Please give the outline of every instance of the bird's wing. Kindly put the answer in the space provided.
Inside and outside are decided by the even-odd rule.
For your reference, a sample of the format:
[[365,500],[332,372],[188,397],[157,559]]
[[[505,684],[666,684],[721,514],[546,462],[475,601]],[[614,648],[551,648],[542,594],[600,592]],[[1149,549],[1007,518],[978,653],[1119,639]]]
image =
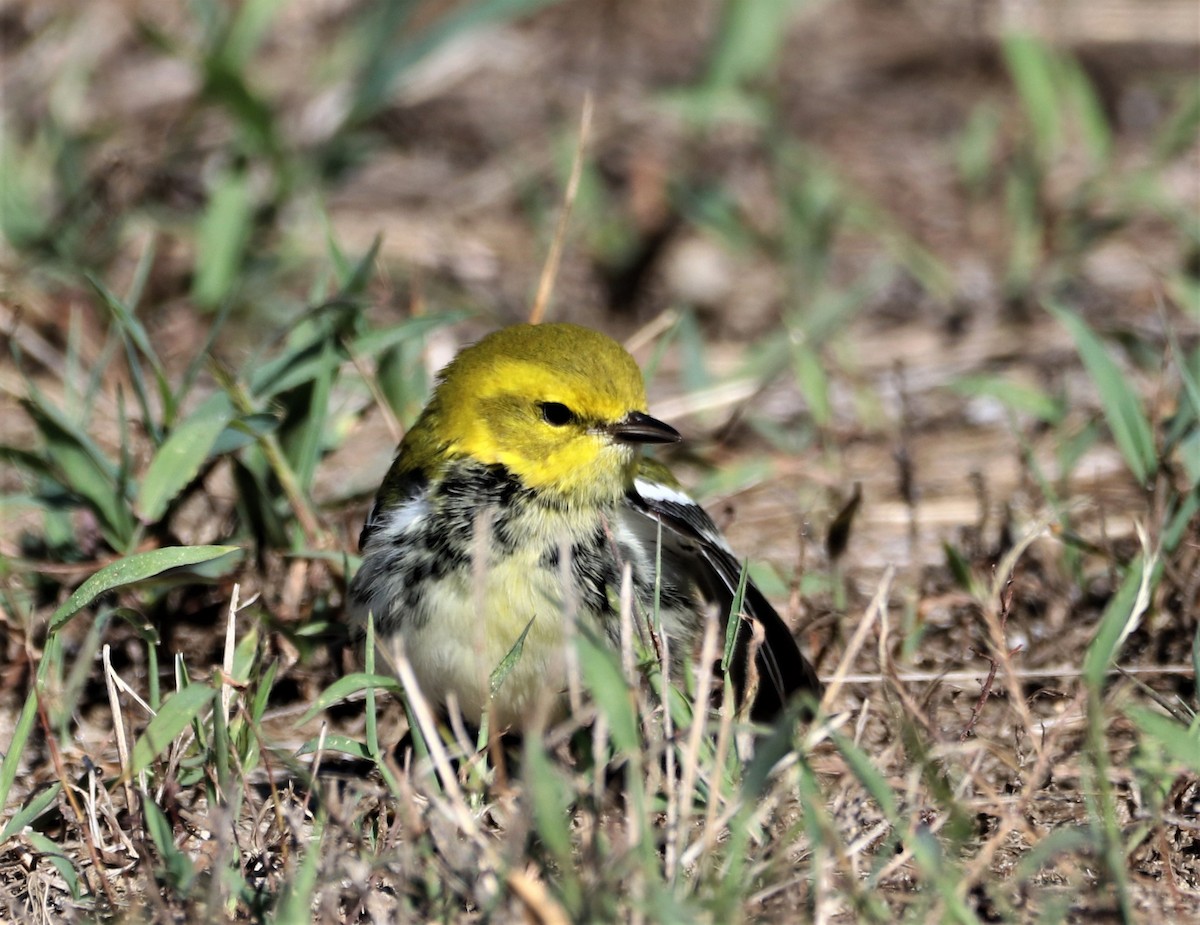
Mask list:
[[[654,549],[661,523],[664,573],[679,571],[694,577],[696,593],[707,601],[716,603],[724,619],[728,619],[743,570],[721,533],[706,512],[683,491],[660,476],[666,471],[656,464],[643,464],[642,473],[653,473],[654,478],[638,477],[627,498],[628,526]],[[805,659],[786,625],[753,582],[747,581],[740,613],[761,626],[765,637],[755,656],[759,680],[750,715],[756,720],[771,720],[793,695],[806,691],[819,697],[822,687],[811,664]],[[747,656],[753,632],[750,623],[742,619],[739,624],[730,672],[739,703],[743,698],[747,681]]]

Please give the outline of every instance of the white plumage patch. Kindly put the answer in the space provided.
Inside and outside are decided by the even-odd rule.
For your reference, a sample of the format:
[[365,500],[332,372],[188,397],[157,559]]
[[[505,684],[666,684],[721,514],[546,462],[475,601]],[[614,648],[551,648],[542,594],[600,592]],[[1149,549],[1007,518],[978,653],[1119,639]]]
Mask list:
[[660,517],[665,516],[664,524],[674,520],[676,528],[682,524],[705,542],[732,555],[732,550],[724,537],[709,516],[697,502],[684,492],[668,485],[639,477],[635,479],[635,488],[650,510]]
[[423,493],[410,498],[399,504],[382,510],[376,508],[372,513],[369,521],[372,531],[372,542],[393,542],[418,526],[431,510],[427,496]]
[[635,481],[635,488],[642,497],[651,502],[657,501],[668,502],[681,505],[689,505],[696,506],[696,502],[687,494],[662,483],[649,481],[638,477]]

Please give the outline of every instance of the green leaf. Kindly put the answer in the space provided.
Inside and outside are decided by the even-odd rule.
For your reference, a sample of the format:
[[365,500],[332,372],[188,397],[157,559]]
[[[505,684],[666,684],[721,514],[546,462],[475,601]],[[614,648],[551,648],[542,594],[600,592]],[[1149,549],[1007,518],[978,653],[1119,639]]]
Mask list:
[[[1193,639],[1192,644],[1193,690],[1193,699],[1200,704],[1200,623],[1198,623]],[[0,805],[3,801],[3,794],[0,794]]]
[[248,683],[252,671],[257,665],[257,647],[259,639],[258,627],[252,627],[236,644],[233,665],[232,677],[240,683]]
[[35,476],[56,480],[54,470],[49,462],[36,453],[29,450],[8,445],[0,445],[0,461],[18,467]]
[[398,680],[389,676],[359,672],[347,675],[336,681],[327,688],[297,722],[296,725],[302,725],[330,706],[340,702],[357,693],[368,690],[383,690],[397,694],[402,692],[402,686]]
[[249,392],[260,398],[269,398],[309,383],[319,376],[330,372],[343,361],[340,349],[330,349],[331,342],[343,336],[347,315],[346,305],[330,305],[311,313],[305,324],[294,332],[283,351],[274,359],[256,366],[249,382]]
[[291,877],[285,877],[284,884],[276,909],[267,921],[281,925],[311,921],[313,914],[313,898],[322,838],[326,823],[325,813],[321,810],[314,821],[311,837],[299,862],[299,869],[294,871]]
[[640,748],[636,702],[617,661],[615,653],[609,647],[601,647],[581,633],[576,639],[576,648],[583,677],[595,700],[598,709],[608,720],[614,743],[619,751],[629,753]]
[[874,799],[888,820],[896,824],[902,824],[896,795],[876,766],[873,760],[846,736],[833,732],[830,737],[846,761],[850,769]]
[[529,735],[526,741],[523,770],[531,797],[535,827],[541,839],[556,859],[563,863],[568,862],[572,857],[570,828],[571,812],[570,790],[561,773],[549,761],[540,737]]
[[162,810],[150,798],[143,798],[143,805],[147,830],[163,863],[169,882],[184,895],[194,876],[194,866],[190,858],[175,845],[173,832],[170,824]]
[[142,481],[135,504],[135,511],[144,523],[152,524],[160,520],[170,503],[197,475],[233,415],[233,409],[227,396],[218,392],[211,396],[171,432],[155,454]]
[[50,621],[50,631],[54,632],[80,611],[104,593],[153,578],[183,572],[208,576],[232,566],[234,558],[242,553],[239,546],[190,546],[186,547],[168,547],[132,555],[104,567],[88,578],[55,612]]
[[1168,118],[1154,141],[1156,159],[1161,163],[1180,156],[1191,149],[1200,130],[1200,87],[1194,81],[1191,86],[1185,89],[1183,96],[1174,112]]
[[239,170],[225,172],[217,178],[206,210],[198,224],[196,269],[193,286],[193,295],[197,303],[207,308],[214,307],[232,292],[250,235],[253,204],[247,177]]
[[1179,373],[1182,385],[1177,411],[1167,423],[1167,434],[1165,440],[1165,449],[1177,444],[1181,461],[1192,485],[1200,485],[1200,429],[1196,425],[1200,418],[1200,384],[1193,366],[1200,370],[1200,349],[1195,350],[1190,365],[1188,355],[1179,343],[1173,331],[1168,328],[1166,332],[1173,366]]
[[709,71],[704,84],[713,89],[733,89],[746,82],[763,76],[774,67],[787,34],[787,25],[796,13],[796,4],[791,0],[755,0],[749,3],[742,0],[727,0],[722,11],[721,27],[717,30],[716,45],[711,54]]
[[1095,167],[1101,167],[1109,161],[1112,148],[1112,131],[1096,88],[1086,71],[1076,58],[1060,59],[1064,98],[1070,102],[1072,112],[1079,125],[1081,137]]
[[[7,807],[8,795],[15,780],[22,755],[37,716],[37,689],[31,689],[27,695],[24,705],[15,723],[10,740],[4,747],[3,759],[0,763],[0,807]],[[43,653],[43,663],[46,663],[48,653]],[[9,834],[9,826],[5,827],[5,833]],[[4,836],[0,836],[0,842],[4,841]]]
[[70,859],[60,844],[35,831],[31,831],[24,834],[24,838],[34,850],[45,856],[56,869],[67,885],[72,898],[78,902],[82,895],[79,875]]
[[833,412],[829,388],[829,380],[820,356],[810,343],[804,342],[795,346],[793,354],[793,372],[802,396],[806,399],[811,416],[818,427],[827,428],[833,421]]
[[199,684],[191,684],[165,701],[160,710],[137,740],[131,753],[128,774],[131,778],[148,769],[152,762],[169,748],[178,736],[213,700],[217,693],[213,688]]
[[1058,151],[1062,137],[1063,109],[1056,78],[1057,63],[1054,54],[1043,40],[1028,34],[1011,34],[1004,37],[1002,44],[1003,57],[1020,99],[1033,134],[1040,161],[1044,165],[1050,157]]
[[35,393],[20,402],[38,427],[46,443],[45,455],[63,487],[87,500],[111,533],[117,549],[123,547],[132,536],[134,525],[129,505],[118,489],[118,469],[76,423],[70,420],[59,410]]
[[1164,751],[1171,759],[1180,763],[1192,774],[1200,774],[1200,728],[1194,723],[1190,728],[1163,714],[1144,707],[1134,705],[1126,709],[1126,714],[1147,738],[1152,739],[1161,745]]
[[956,583],[963,589],[978,597],[982,596],[982,588],[973,573],[968,559],[961,550],[947,541],[943,541],[943,551],[946,558],[946,563]]
[[725,635],[721,665],[722,673],[728,675],[737,645],[742,618],[743,607],[749,579],[749,572],[748,563],[744,563],[739,572],[739,578],[727,617],[725,625]]
[[279,429],[280,421],[275,414],[264,412],[244,416],[230,422],[210,448],[210,455],[216,457],[228,455],[257,442],[262,437]]
[[397,346],[424,337],[430,332],[454,323],[466,317],[466,312],[442,312],[444,313],[418,316],[385,328],[371,330],[353,340],[351,349],[354,355],[360,357],[372,357]]
[[[88,281],[110,310],[126,349],[128,368],[144,422],[153,440],[158,441],[160,423],[155,416],[146,388],[142,371],[142,359],[150,365],[165,415],[169,418],[174,412],[174,397],[170,389],[165,371],[144,327],[133,311],[132,302],[128,304],[113,293],[97,278],[88,273]],[[139,263],[139,270],[149,270],[145,262],[153,257],[152,246],[143,255],[143,259]],[[141,284],[135,283],[135,289],[144,284],[144,278]]]
[[1079,353],[1099,394],[1107,423],[1132,473],[1141,485],[1146,486],[1158,468],[1153,433],[1136,392],[1100,340],[1079,316],[1066,308],[1048,303],[1047,308],[1071,333]]
[[1002,122],[1001,113],[995,105],[983,102],[974,107],[956,146],[955,157],[959,176],[969,191],[976,194],[983,190],[993,178]]
[[1193,485],[1200,484],[1200,429],[1190,431],[1181,439],[1178,445],[1179,457],[1188,479]]
[[464,34],[492,23],[508,21],[546,5],[554,0],[475,0],[470,3],[457,5],[448,13],[435,19],[423,29],[414,28],[411,2],[376,4],[377,17],[366,20],[360,55],[364,62],[361,75],[355,83],[353,107],[348,119],[353,124],[373,115],[390,100],[394,84],[402,75],[426,57]]
[[979,375],[961,378],[950,385],[953,390],[965,396],[994,398],[1012,412],[1027,414],[1040,421],[1055,423],[1062,419],[1063,409],[1060,403],[1041,389],[1016,383],[1000,376]]
[[714,44],[708,56],[708,70],[698,85],[670,93],[665,99],[687,119],[703,126],[724,120],[744,122],[766,122],[771,113],[763,93],[756,92],[756,84],[767,77],[778,61],[789,21],[797,13],[797,4],[792,0],[726,0],[721,11],[721,19],[714,33]]
[[1154,560],[1139,557],[1131,566],[1122,584],[1105,609],[1095,636],[1086,653],[1083,666],[1084,679],[1095,691],[1100,689],[1106,672],[1117,656],[1122,645],[1130,632],[1134,629],[1148,605],[1155,566]]
[[492,672],[489,679],[489,685],[490,693],[493,698],[500,689],[504,681],[518,663],[522,654],[525,641],[535,619],[531,618],[517,639],[501,661]]
[[[339,286],[338,299],[350,299],[358,297],[364,294],[375,270],[375,265],[382,242],[382,234],[377,233],[372,242],[371,246],[358,262],[352,267],[347,264],[343,258],[337,274]],[[334,243],[331,238],[330,243]]]
[[250,710],[250,719],[252,723],[257,724],[261,721],[267,707],[278,670],[281,662],[277,659],[271,662],[264,673],[260,673],[255,683],[255,691]]
[[55,782],[37,793],[17,812],[10,818],[8,822],[0,832],[0,844],[19,832],[38,818],[54,804],[61,790],[61,782]]
[[272,21],[279,9],[283,4],[283,0],[248,0],[238,5],[221,49],[222,57],[230,65],[244,70],[251,61],[254,53],[270,29]]
[[311,486],[322,452],[331,393],[336,375],[342,362],[341,350],[327,339],[322,345],[322,360],[311,383],[311,391],[305,393],[306,413],[293,417],[294,428],[285,444],[285,448],[300,485],[307,491]]
[[305,742],[296,753],[297,756],[315,754],[319,748],[325,752],[337,752],[349,755],[356,758],[374,761],[376,757],[365,744],[345,736],[339,735],[326,735],[323,740],[315,737]]

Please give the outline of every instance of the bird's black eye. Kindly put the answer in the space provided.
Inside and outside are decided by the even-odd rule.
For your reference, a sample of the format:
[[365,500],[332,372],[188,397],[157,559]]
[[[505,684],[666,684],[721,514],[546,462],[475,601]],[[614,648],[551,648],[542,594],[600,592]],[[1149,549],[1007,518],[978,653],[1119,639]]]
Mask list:
[[572,423],[575,419],[575,415],[566,405],[555,402],[545,402],[540,405],[544,421],[552,426],[559,427]]

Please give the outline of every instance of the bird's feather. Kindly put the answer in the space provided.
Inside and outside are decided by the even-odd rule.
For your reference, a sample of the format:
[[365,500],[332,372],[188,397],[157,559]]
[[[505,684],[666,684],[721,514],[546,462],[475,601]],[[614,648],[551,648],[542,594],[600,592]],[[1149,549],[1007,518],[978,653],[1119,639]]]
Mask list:
[[[638,478],[627,496],[626,525],[653,549],[661,529],[663,573],[694,576],[696,594],[709,603],[715,603],[724,619],[745,617],[762,627],[764,641],[757,651],[755,661],[759,681],[750,715],[757,720],[775,716],[792,696],[805,691],[819,697],[822,686],[811,664],[801,654],[787,626],[753,582],[747,581],[740,614],[731,614],[743,569],[709,515],[683,491],[658,479]],[[753,632],[750,621],[740,620],[730,672],[740,702],[748,681],[747,663]]]

